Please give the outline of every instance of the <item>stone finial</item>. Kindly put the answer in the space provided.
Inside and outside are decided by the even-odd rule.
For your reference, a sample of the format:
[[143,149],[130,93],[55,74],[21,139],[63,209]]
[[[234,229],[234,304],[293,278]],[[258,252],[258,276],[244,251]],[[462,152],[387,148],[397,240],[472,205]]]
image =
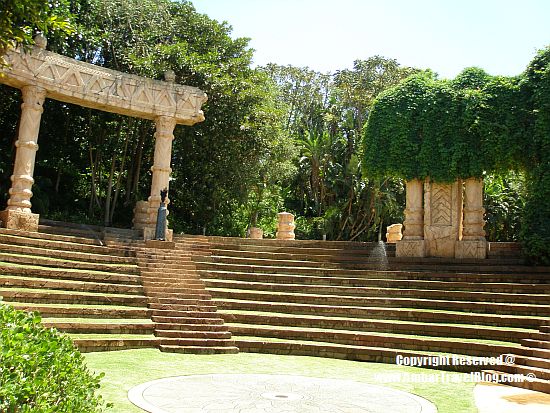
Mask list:
[[174,83],[176,79],[176,77],[175,72],[172,70],[166,70],[164,73],[164,78],[166,82]]
[[34,38],[35,46],[40,49],[46,49],[47,44],[47,40],[46,37],[41,34],[37,34]]

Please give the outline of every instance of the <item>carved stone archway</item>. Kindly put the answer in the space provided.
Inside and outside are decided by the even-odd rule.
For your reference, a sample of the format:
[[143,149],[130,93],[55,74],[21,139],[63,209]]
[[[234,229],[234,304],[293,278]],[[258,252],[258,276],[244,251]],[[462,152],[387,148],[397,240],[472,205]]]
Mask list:
[[145,239],[151,238],[155,231],[156,213],[160,200],[160,190],[169,186],[172,141],[174,128],[178,124],[191,126],[205,119],[201,107],[207,99],[206,93],[197,88],[175,84],[174,72],[166,72],[164,82],[119,72],[75,60],[46,50],[46,38],[37,36],[33,50],[27,54],[19,49],[10,51],[3,58],[9,65],[1,70],[0,82],[21,89],[23,101],[18,138],[16,142],[16,155],[7,209],[0,212],[3,227],[37,232],[39,215],[31,212],[31,202],[35,157],[38,146],[37,142],[43,105],[46,97],[61,101],[104,111],[153,120],[156,126],[154,159],[151,191],[148,200],[139,202],[135,210],[134,227],[143,230]]

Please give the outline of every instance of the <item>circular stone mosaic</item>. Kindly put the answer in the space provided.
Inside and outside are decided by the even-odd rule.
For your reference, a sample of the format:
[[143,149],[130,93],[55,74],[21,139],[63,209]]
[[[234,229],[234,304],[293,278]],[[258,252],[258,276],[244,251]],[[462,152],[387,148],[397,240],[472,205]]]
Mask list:
[[197,375],[166,378],[145,383],[131,389],[128,393],[128,397],[132,403],[150,413],[271,413],[360,413],[437,413],[436,407],[426,400],[412,394],[390,388],[346,380],[329,379],[284,375],[228,374],[217,374],[213,375]]

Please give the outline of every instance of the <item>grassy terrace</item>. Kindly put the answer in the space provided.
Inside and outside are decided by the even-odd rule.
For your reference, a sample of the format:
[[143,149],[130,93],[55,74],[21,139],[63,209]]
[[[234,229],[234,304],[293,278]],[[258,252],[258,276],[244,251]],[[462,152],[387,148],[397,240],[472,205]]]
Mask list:
[[[92,370],[105,373],[102,383],[101,393],[106,400],[114,404],[113,413],[142,413],[142,410],[132,405],[127,399],[127,391],[138,384],[148,381],[172,376],[202,374],[284,374],[350,380],[372,384],[377,384],[391,387],[416,394],[429,400],[435,404],[440,412],[451,412],[472,413],[477,411],[472,393],[474,384],[465,382],[468,374],[445,372],[386,364],[369,363],[300,356],[283,356],[243,353],[236,355],[189,355],[166,353],[153,349],[140,349],[111,352],[85,354],[87,364]],[[410,381],[394,382],[381,382],[379,375],[396,374],[421,374],[436,378],[445,377],[444,383],[414,383]]]

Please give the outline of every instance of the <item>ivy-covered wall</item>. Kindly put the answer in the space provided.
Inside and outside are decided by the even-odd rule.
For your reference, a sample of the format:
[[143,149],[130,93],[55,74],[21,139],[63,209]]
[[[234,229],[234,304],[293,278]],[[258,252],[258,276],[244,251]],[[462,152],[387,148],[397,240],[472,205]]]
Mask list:
[[367,176],[396,176],[407,180],[415,178],[423,179],[427,177],[437,182],[450,182],[459,178],[482,177],[487,173],[500,173],[510,170],[522,170],[526,175],[528,192],[521,234],[526,254],[535,262],[550,264],[550,46],[539,53],[524,73],[516,77],[492,77],[479,68],[467,68],[453,80],[439,80],[429,71],[411,76],[397,86],[379,95],[374,104],[365,128],[364,143],[364,171]]

